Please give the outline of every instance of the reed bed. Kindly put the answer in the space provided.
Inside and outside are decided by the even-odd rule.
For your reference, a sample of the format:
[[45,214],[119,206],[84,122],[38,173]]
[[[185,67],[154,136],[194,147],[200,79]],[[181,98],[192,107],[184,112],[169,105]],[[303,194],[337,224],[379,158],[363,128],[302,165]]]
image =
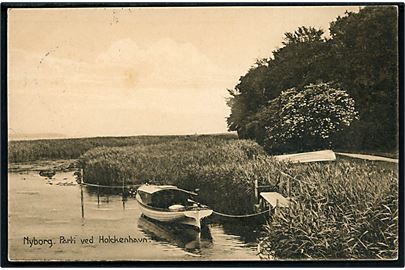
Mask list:
[[[256,200],[254,194],[254,184],[255,180],[261,185],[271,185],[273,191],[277,191],[286,196],[290,195],[292,202],[289,209],[283,209],[270,219],[261,240],[260,257],[269,259],[396,259],[398,250],[398,168],[396,164],[345,159],[325,163],[291,164],[276,161],[264,153],[261,147],[252,141],[238,140],[225,141],[210,139],[197,142],[183,141],[179,140],[155,145],[105,148],[96,148],[83,155],[80,160],[86,182],[108,184],[141,184],[146,182],[160,184],[173,184],[189,190],[199,188],[199,201],[220,212],[231,214],[243,214],[252,213]],[[290,178],[289,191],[285,184]]]
[[38,140],[16,141],[8,141],[8,160],[13,163],[18,162],[24,162],[40,160],[61,159],[76,159],[78,158],[87,151],[96,147],[118,147],[134,145],[147,145],[156,144],[179,140],[198,141],[214,139],[221,140],[232,140],[237,138],[237,136],[233,134],[219,134],[215,135],[196,135],[174,136],[142,136],[120,137],[105,137],[83,138],[61,139],[46,139]]
[[260,253],[263,258],[292,259],[396,259],[398,250],[398,169],[396,165],[379,162],[344,160],[339,160],[333,163],[292,165],[284,169],[295,179],[291,181],[291,195],[293,202],[289,209],[282,209],[266,227],[266,233],[262,240]]
[[[109,185],[152,183],[157,184],[171,184],[191,190],[198,188],[201,201],[208,204],[217,210],[238,213],[252,212],[254,203],[253,176],[258,174],[253,169],[258,164],[250,162],[266,156],[263,149],[254,142],[245,140],[220,140],[214,138],[201,141],[174,141],[167,143],[145,146],[115,147],[110,148],[104,147],[96,148],[85,153],[80,159],[80,165],[83,169],[84,181],[90,183]],[[239,204],[231,208],[230,206],[235,203],[236,198]]]

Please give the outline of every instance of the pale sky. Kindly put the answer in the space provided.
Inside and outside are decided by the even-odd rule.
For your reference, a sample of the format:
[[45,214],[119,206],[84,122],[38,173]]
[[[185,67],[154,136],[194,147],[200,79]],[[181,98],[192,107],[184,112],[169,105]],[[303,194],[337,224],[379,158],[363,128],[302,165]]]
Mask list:
[[294,31],[300,26],[312,26],[321,28],[328,32],[329,23],[347,10],[358,11],[358,7],[308,7],[176,8],[22,9],[9,10],[8,27],[8,117],[9,133],[58,133],[72,137],[137,135],[193,134],[220,133],[227,131],[226,119],[230,111],[226,104],[227,88],[233,88],[257,58],[269,57],[274,49],[280,47],[284,33]]

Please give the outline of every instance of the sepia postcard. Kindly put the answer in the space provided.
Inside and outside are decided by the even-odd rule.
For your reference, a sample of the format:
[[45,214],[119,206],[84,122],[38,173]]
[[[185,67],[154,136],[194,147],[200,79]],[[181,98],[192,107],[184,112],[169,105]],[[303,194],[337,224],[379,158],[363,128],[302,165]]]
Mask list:
[[403,37],[403,4],[376,5],[306,5],[156,4],[86,4],[2,5],[3,30],[2,67],[2,96],[7,115],[2,115],[4,139],[2,187],[7,203],[3,206],[6,229],[3,235],[8,263],[79,262],[258,262],[261,266],[279,262],[302,263],[327,261],[403,265],[403,231],[400,227],[401,200],[400,150],[399,99],[403,86],[399,45]]

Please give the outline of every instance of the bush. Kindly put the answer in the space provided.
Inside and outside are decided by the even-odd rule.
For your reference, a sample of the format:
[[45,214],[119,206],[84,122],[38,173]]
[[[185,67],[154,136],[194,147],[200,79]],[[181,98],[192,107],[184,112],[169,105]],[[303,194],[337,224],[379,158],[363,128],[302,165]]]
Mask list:
[[278,98],[272,100],[268,106],[261,112],[262,118],[268,118],[265,122],[266,136],[264,140],[265,149],[270,152],[305,151],[319,149],[332,146],[333,142],[332,136],[351,124],[359,116],[355,109],[354,100],[343,90],[333,88],[329,83],[320,83],[307,85],[301,90],[294,88],[283,91]]

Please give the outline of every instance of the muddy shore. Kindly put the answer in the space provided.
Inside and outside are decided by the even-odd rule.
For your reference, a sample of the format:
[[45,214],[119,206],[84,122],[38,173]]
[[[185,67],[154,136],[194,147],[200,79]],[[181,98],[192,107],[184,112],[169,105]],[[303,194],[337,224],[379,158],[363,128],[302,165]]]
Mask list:
[[43,171],[66,172],[73,171],[78,168],[78,159],[60,159],[56,160],[42,160],[26,162],[18,163],[8,163],[8,172],[15,172],[13,173],[32,171],[39,171],[37,172]]

